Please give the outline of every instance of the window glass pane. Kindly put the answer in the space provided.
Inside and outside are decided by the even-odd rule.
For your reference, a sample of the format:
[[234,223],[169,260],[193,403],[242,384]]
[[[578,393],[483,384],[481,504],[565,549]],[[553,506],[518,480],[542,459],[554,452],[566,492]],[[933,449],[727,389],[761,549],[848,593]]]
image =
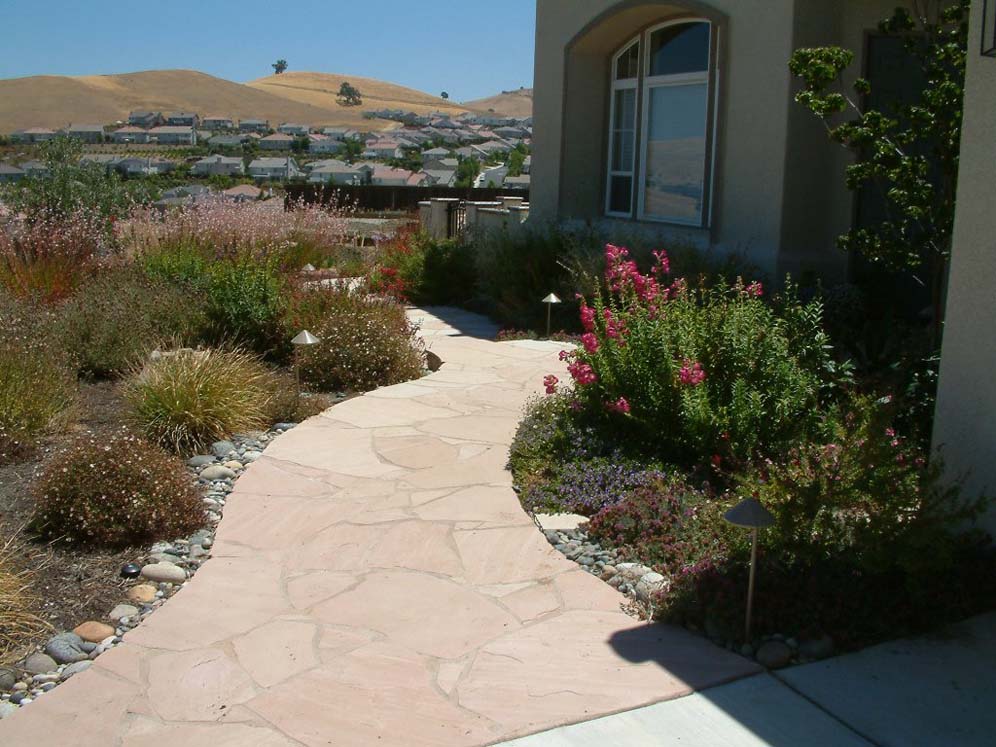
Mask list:
[[707,71],[709,67],[710,37],[710,26],[706,21],[668,26],[652,33],[650,40],[650,76],[669,75]]
[[632,187],[632,176],[612,176],[610,179],[610,188],[609,211],[615,213],[622,213],[627,214],[631,212]]
[[612,134],[612,154],[610,168],[614,171],[632,171],[634,158],[636,118],[636,89],[617,90],[614,95],[614,118]]
[[698,224],[702,220],[706,156],[707,84],[660,86],[650,88],[648,122],[644,211],[647,217]]
[[639,42],[634,42],[628,49],[619,56],[616,63],[615,80],[621,80],[635,78],[638,76],[639,51]]

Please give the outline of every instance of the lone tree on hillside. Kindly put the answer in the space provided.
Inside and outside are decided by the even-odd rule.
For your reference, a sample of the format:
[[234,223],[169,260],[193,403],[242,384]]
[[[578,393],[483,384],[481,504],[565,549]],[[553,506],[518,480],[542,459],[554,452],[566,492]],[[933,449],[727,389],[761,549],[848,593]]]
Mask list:
[[337,100],[340,105],[347,106],[356,106],[362,104],[362,96],[359,90],[348,82],[344,81],[341,85]]
[[272,66],[276,74],[280,74],[286,71],[288,64],[286,60],[282,59],[278,59],[277,62],[273,63]]
[[443,99],[449,99],[449,95],[448,92],[444,91],[439,96]]

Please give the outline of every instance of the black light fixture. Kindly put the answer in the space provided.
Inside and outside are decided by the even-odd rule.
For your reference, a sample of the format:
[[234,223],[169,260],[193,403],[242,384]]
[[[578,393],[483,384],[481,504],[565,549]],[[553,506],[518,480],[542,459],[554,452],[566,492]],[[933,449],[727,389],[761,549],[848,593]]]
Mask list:
[[983,0],[981,55],[989,57],[996,57],[996,8],[990,7],[996,4],[993,0]]

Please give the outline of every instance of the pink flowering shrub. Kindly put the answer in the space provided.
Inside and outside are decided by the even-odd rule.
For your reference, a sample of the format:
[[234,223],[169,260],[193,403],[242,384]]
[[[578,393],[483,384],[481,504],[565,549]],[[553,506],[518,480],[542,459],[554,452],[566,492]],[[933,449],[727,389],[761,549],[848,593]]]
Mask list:
[[577,400],[586,411],[611,415],[620,427],[652,440],[664,460],[682,464],[742,462],[805,436],[818,422],[821,403],[832,388],[829,346],[821,327],[818,303],[802,306],[789,298],[780,312],[765,300],[763,287],[759,282],[695,286],[669,275],[670,265],[666,252],[654,252],[655,264],[649,275],[640,272],[626,249],[607,245],[603,293],[581,300],[580,319],[584,330],[580,347],[570,357],[569,366]]

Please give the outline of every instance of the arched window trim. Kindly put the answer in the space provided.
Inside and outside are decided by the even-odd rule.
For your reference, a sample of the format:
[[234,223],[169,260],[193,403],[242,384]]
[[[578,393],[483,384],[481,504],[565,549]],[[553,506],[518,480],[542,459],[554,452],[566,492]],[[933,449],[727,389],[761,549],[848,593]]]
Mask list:
[[[631,90],[638,91],[643,62],[643,46],[639,47],[637,76],[632,78],[616,79],[616,71],[619,60],[635,45],[643,45],[643,34],[638,34],[620,48],[618,52],[612,57],[610,75],[611,80],[610,89],[609,124],[608,152],[606,156],[607,172],[605,204],[606,215],[617,217],[631,217],[634,204],[633,196],[637,181],[636,165],[639,148],[639,103],[638,99],[634,108],[633,135],[634,140],[628,169],[613,169],[613,153],[615,142],[615,126],[617,114],[617,92],[621,90]],[[612,188],[613,178],[630,178],[630,197],[629,202],[630,210],[626,212],[617,212],[612,210]]]
[[[694,227],[707,227],[712,223],[714,178],[716,169],[715,156],[719,86],[719,29],[710,18],[696,16],[683,16],[658,23],[643,29],[640,34],[623,44],[612,57],[610,93],[609,148],[607,156],[605,210],[607,216]],[[703,175],[703,204],[700,219],[695,221],[656,217],[646,213],[645,199],[649,141],[650,92],[654,88],[667,85],[679,85],[705,82],[707,103],[704,127],[706,138],[705,168]],[[706,23],[709,28],[708,66],[705,71],[661,76],[650,76],[651,37],[655,32],[668,27],[690,23]],[[613,172],[612,168],[613,126],[615,119],[615,92],[623,87],[633,87],[634,83],[638,93],[636,105],[638,114],[637,141],[634,151],[634,170],[629,212],[611,212],[611,188]],[[635,42],[640,44],[638,79],[615,81],[616,62]]]

